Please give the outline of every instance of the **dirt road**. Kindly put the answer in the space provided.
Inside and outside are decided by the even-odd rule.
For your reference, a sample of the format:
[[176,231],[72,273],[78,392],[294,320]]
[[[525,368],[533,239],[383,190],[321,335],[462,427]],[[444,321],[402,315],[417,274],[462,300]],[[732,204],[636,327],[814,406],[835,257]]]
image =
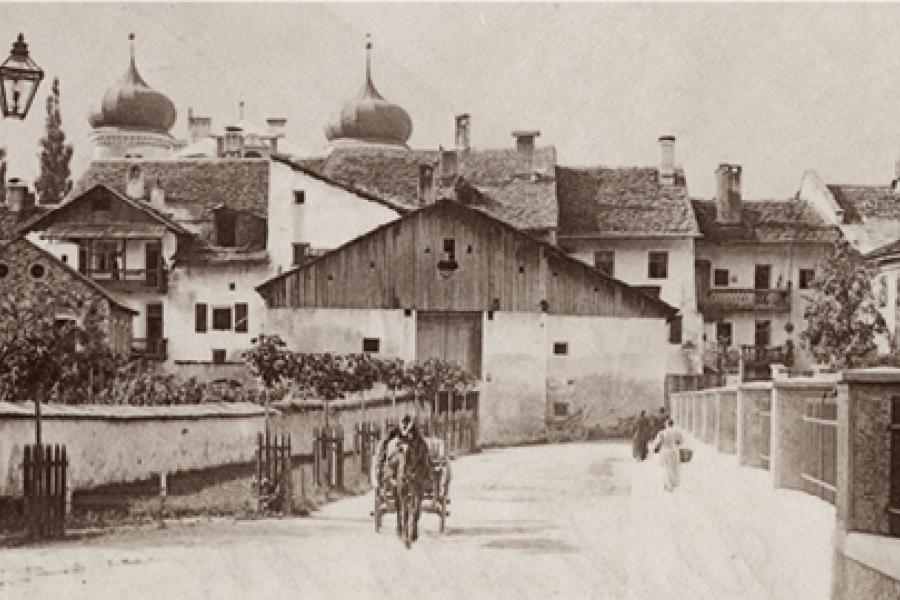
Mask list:
[[371,494],[331,504],[311,518],[239,522],[219,521],[124,533],[79,543],[0,551],[0,598],[354,598],[538,598],[826,600],[830,575],[830,506],[798,493],[770,492],[757,471],[738,469],[718,455],[700,449],[685,474],[685,485],[673,494],[662,491],[655,463],[634,464],[628,446],[617,444],[573,444],[488,451],[453,462],[452,505],[446,534],[439,535],[436,515],[423,514],[420,540],[407,551],[389,527],[376,534],[370,516]]

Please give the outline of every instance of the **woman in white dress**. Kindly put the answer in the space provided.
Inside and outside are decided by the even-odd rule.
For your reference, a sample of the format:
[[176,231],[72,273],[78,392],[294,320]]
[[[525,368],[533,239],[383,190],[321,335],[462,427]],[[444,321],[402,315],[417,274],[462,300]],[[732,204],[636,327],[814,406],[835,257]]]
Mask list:
[[675,429],[672,419],[667,419],[665,423],[665,428],[659,432],[654,441],[654,449],[660,453],[660,463],[663,470],[663,483],[665,491],[672,491],[678,486],[680,477],[680,462],[679,449],[683,442],[683,437],[680,431]]

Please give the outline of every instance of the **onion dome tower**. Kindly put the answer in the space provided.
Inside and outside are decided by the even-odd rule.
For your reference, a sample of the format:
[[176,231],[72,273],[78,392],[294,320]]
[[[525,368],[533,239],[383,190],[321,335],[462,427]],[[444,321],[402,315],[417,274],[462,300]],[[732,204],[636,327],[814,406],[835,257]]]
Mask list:
[[177,112],[173,103],[167,96],[151,88],[143,79],[136,68],[134,42],[134,33],[128,35],[131,42],[130,64],[124,76],[107,89],[97,105],[92,109],[88,119],[93,129],[91,139],[94,145],[94,159],[133,157],[158,158],[168,156],[176,145],[176,141],[169,133],[176,120]]
[[385,100],[373,85],[371,74],[371,56],[372,46],[371,37],[367,33],[366,48],[366,76],[364,85],[359,95],[345,104],[325,128],[326,137],[332,147],[375,146],[397,148],[407,148],[406,144],[412,132],[412,122],[408,113],[401,107]]

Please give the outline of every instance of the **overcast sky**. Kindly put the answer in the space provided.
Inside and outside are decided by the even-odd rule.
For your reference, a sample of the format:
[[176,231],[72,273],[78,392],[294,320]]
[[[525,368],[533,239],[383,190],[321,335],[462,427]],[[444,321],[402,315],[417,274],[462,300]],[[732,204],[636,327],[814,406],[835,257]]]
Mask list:
[[288,117],[288,138],[310,154],[321,154],[325,144],[323,128],[331,115],[361,88],[364,75],[364,35],[371,31],[374,42],[373,70],[376,86],[387,99],[404,107],[413,119],[412,147],[452,145],[452,115],[464,111],[472,114],[472,143],[477,147],[511,147],[513,129],[540,129],[542,144],[555,144],[561,164],[654,165],[658,159],[657,138],[664,133],[677,135],[676,159],[684,166],[692,195],[711,196],[716,164],[727,161],[743,164],[745,197],[788,197],[795,192],[804,170],[815,169],[827,182],[890,183],[900,151],[900,5],[560,5],[542,4],[312,5],[308,4],[74,5],[0,5],[0,50],[4,57],[19,30],[24,33],[33,57],[48,75],[26,121],[0,120],[0,141],[11,153],[10,175],[33,177],[37,172],[36,148],[44,126],[45,99],[55,75],[61,79],[63,126],[75,146],[74,173],[80,173],[90,159],[87,116],[91,106],[127,68],[129,31],[136,33],[138,70],[152,87],[169,95],[179,111],[173,134],[185,137],[188,106],[220,126],[237,118],[239,100],[245,100],[247,117],[262,122],[268,116]]

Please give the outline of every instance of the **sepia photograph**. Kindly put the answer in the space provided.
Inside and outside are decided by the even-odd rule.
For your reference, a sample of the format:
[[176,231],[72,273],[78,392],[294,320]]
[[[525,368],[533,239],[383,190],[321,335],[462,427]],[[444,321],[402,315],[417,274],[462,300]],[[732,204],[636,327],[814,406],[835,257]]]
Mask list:
[[867,3],[299,2],[0,2],[0,599],[234,599],[899,600],[900,582],[900,5]]

